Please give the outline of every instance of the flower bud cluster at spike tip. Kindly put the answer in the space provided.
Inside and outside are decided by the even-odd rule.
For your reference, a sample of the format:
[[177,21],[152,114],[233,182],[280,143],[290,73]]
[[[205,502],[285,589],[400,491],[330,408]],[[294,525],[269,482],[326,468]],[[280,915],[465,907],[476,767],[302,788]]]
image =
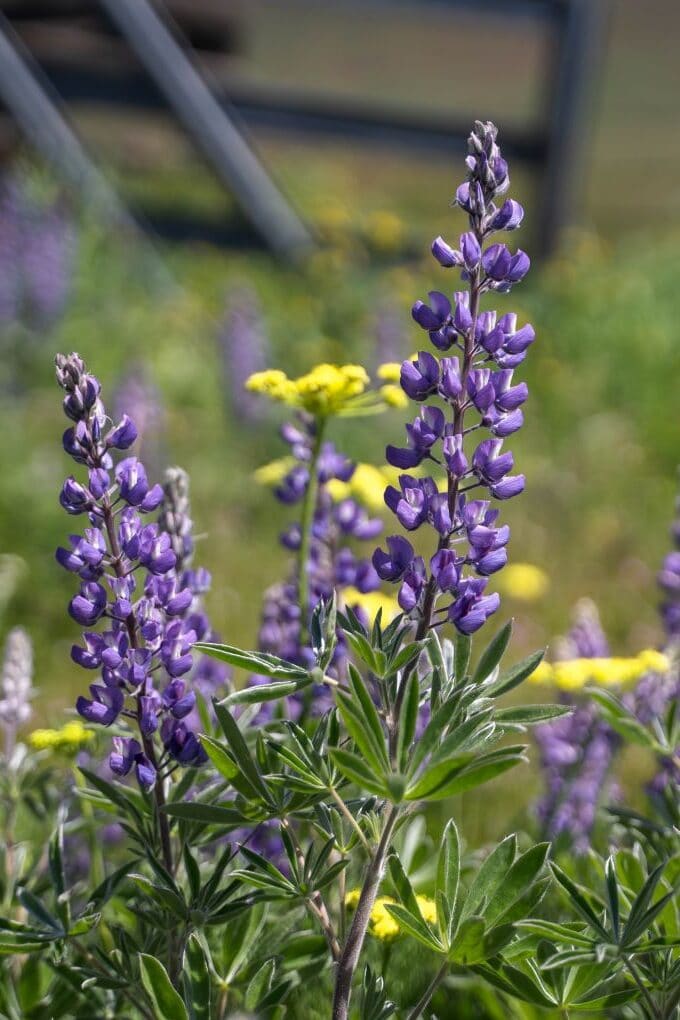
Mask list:
[[154,787],[160,770],[171,767],[171,761],[186,765],[199,765],[207,758],[189,721],[197,700],[188,680],[194,666],[191,647],[199,637],[210,637],[211,631],[197,602],[210,583],[205,571],[187,569],[192,546],[187,523],[175,504],[163,508],[164,529],[157,523],[145,523],[144,516],[158,509],[165,499],[161,485],[150,485],[143,464],[135,457],[125,456],[114,465],[114,453],[128,450],[138,435],[133,421],[125,415],[115,424],[108,418],[100,396],[100,384],[77,354],[56,356],[56,379],[65,392],[64,411],[72,423],[63,436],[64,449],[87,471],[85,480],[67,479],[59,499],[71,515],[87,515],[89,526],[80,534],[69,535],[69,545],[57,550],[57,561],[80,579],[80,589],[68,606],[73,619],[88,629],[105,619],[105,629],[85,631],[82,645],[74,645],[71,658],[83,668],[100,673],[85,696],[78,697],[76,709],[86,721],[107,726],[124,719],[136,720],[135,736],[118,738],[109,765],[119,777],[133,771],[143,789]]
[[[281,436],[290,448],[290,455],[277,462],[269,480],[275,481],[274,492],[277,499],[287,505],[302,504],[309,488],[311,465],[316,462],[316,496],[307,564],[308,615],[321,599],[329,599],[335,590],[342,603],[344,592],[355,593],[358,600],[349,603],[361,618],[366,615],[361,604],[362,596],[375,592],[381,582],[370,562],[356,554],[349,544],[352,540],[374,541],[382,529],[382,520],[370,516],[362,504],[350,495],[356,465],[337,450],[331,442],[322,442],[315,459],[314,451],[317,444],[318,424],[313,416],[300,411],[295,422],[282,425]],[[265,592],[259,639],[259,649],[310,668],[314,663],[313,651],[305,644],[300,607],[299,562],[286,582],[274,585]],[[299,555],[302,535],[301,524],[293,523],[280,536],[281,545]],[[329,675],[343,675],[347,661],[340,632],[334,658],[328,669]],[[312,710],[318,714],[330,707],[331,701],[327,687],[320,687],[313,692]],[[296,696],[287,699],[288,713],[296,718],[303,702]],[[263,720],[272,708],[265,704],[260,715]],[[260,678],[253,677],[250,682],[257,684]]]
[[[493,124],[477,122],[468,140],[467,179],[456,191],[456,204],[468,215],[469,227],[455,248],[438,237],[431,248],[441,267],[459,269],[464,288],[449,295],[432,290],[428,302],[416,301],[412,311],[414,320],[426,332],[435,351],[423,350],[401,366],[400,383],[405,396],[422,405],[414,421],[406,426],[406,446],[388,445],[386,455],[389,464],[405,473],[385,491],[385,501],[407,532],[428,526],[436,532],[437,547],[428,564],[405,539],[389,539],[387,552],[379,548],[372,559],[380,578],[400,584],[399,604],[417,620],[422,637],[430,626],[438,598],[445,596],[447,617],[466,636],[479,629],[499,607],[499,595],[487,592],[488,578],[505,566],[509,529],[498,522],[499,511],[489,501],[510,499],[524,491],[524,475],[514,473],[514,455],[504,447],[505,440],[523,426],[522,406],[529,395],[526,384],[513,378],[535,336],[530,324],[518,327],[516,315],[480,309],[482,296],[507,292],[527,274],[530,259],[520,250],[513,252],[492,237],[499,232],[516,230],[523,218],[523,208],[513,199],[498,200],[509,187],[508,168],[497,143],[497,130]],[[447,476],[444,492],[426,470],[429,464],[445,467]]]

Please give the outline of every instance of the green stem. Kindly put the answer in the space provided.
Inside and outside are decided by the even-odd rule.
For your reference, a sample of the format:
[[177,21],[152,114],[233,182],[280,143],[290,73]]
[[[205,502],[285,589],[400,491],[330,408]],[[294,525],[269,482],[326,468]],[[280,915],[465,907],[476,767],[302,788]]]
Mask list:
[[316,418],[316,434],[311,454],[311,459],[309,465],[309,480],[302,505],[301,528],[301,537],[298,562],[298,591],[301,616],[300,633],[300,642],[303,646],[307,641],[309,629],[309,554],[319,486],[317,467],[326,423],[324,418]]
[[428,1005],[434,993],[446,974],[449,966],[448,961],[445,960],[427,987],[425,991],[412,1010],[408,1015],[407,1020],[417,1020]]
[[644,999],[651,1016],[662,1020],[662,1014],[655,1004],[638,971],[632,960],[628,957],[624,957],[624,963]]

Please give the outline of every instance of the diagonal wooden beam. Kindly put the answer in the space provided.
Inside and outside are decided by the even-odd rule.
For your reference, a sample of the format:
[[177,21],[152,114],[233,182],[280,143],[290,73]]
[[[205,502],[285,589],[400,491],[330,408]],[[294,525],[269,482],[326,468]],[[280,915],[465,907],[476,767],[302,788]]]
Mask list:
[[108,17],[130,46],[170,108],[204,155],[222,183],[235,197],[242,211],[270,247],[279,254],[294,260],[301,259],[314,248],[315,242],[309,230],[276,186],[237,125],[235,112],[223,101],[219,102],[192,61],[175,37],[161,11],[146,0],[98,0]]

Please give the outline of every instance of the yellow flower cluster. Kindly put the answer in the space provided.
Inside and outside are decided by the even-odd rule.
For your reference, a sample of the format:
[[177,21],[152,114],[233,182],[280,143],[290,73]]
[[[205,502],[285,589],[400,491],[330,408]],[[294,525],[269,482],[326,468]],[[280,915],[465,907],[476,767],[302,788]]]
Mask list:
[[539,567],[532,564],[519,562],[507,565],[499,575],[496,582],[499,592],[517,601],[528,602],[535,602],[542,598],[546,593],[549,587],[549,579],[547,574]]
[[400,386],[390,383],[388,383],[379,388],[378,393],[389,407],[400,409],[404,409],[408,406],[409,402],[408,398]]
[[293,457],[281,457],[257,468],[253,473],[253,478],[260,484],[266,486],[274,486],[280,484],[296,462]]
[[391,480],[387,473],[372,465],[365,463],[358,463],[351,477],[347,482],[343,482],[338,479],[332,479],[327,484],[327,489],[332,499],[338,502],[344,499],[351,497],[355,499],[369,510],[377,511],[384,508],[384,490]]
[[401,611],[397,600],[391,596],[379,591],[364,593],[355,588],[351,587],[342,591],[342,597],[344,604],[354,608],[358,606],[363,609],[372,624],[378,612],[382,608],[382,618],[383,624],[390,623]]
[[606,687],[627,685],[635,682],[647,673],[666,674],[670,668],[670,662],[667,656],[653,649],[647,649],[632,657],[581,658],[561,661],[553,663],[541,662],[529,679],[535,683],[550,683],[563,691],[578,691],[590,683]]
[[281,370],[271,369],[256,373],[249,377],[245,385],[248,390],[268,396],[273,400],[304,409],[313,414],[324,417],[341,411],[365,390],[370,380],[364,368],[358,365],[337,365],[325,363],[315,366],[309,373],[292,380]]
[[[381,941],[392,941],[402,933],[399,924],[387,909],[387,905],[397,902],[391,897],[380,897],[376,900],[371,912],[368,930],[369,934]],[[435,924],[437,919],[435,902],[430,898],[422,895],[417,895],[416,899],[423,919],[430,924]],[[358,903],[360,895],[360,889],[349,890],[345,898],[345,903],[349,910],[355,909]]]
[[84,747],[94,739],[94,734],[86,728],[80,720],[73,720],[58,729],[37,729],[28,734],[28,743],[36,751],[49,750],[73,754]]
[[402,362],[387,362],[378,366],[377,373],[378,378],[390,383],[399,383],[401,375]]

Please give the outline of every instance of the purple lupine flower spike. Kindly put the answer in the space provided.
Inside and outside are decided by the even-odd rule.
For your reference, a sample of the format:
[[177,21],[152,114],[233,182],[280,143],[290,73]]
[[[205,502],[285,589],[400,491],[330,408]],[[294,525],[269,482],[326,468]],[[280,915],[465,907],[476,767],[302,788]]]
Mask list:
[[[423,560],[413,558],[403,569],[394,539],[388,539],[388,551],[378,550],[373,561],[381,577],[400,583],[399,605],[417,621],[417,637],[424,638],[440,598],[447,602],[442,608],[460,633],[468,635],[479,629],[499,607],[499,596],[488,589],[488,578],[506,564],[509,529],[495,526],[497,511],[490,511],[488,501],[467,495],[472,489],[500,501],[512,498],[524,490],[525,476],[514,473],[514,455],[504,447],[504,439],[521,429],[528,386],[514,379],[513,370],[520,364],[535,336],[529,324],[518,329],[515,314],[480,310],[480,298],[487,293],[507,293],[529,270],[529,259],[523,251],[512,252],[506,244],[491,239],[499,231],[515,231],[523,219],[523,207],[512,199],[496,202],[509,188],[508,168],[497,144],[497,130],[493,124],[476,122],[468,141],[468,179],[456,191],[456,202],[468,216],[468,228],[453,246],[439,236],[432,244],[433,255],[442,268],[459,270],[465,289],[449,293],[434,290],[413,305],[412,318],[426,332],[435,351],[446,352],[445,358],[424,350],[402,365],[401,385],[408,398],[424,403],[417,418],[406,426],[407,446],[387,446],[387,461],[406,473],[430,460],[446,468],[446,490],[441,492],[433,478],[401,474],[398,487],[388,486],[384,500],[405,530],[414,532],[426,524],[436,532],[437,549],[427,568]],[[483,434],[474,441],[467,435],[481,428]]]
[[[606,795],[608,777],[614,755],[619,744],[619,738],[601,718],[592,702],[577,701],[572,697],[564,695],[562,701],[573,706],[572,713],[537,728],[535,732],[546,789],[537,805],[537,815],[544,833],[549,838],[567,838],[577,852],[582,853],[588,850],[598,807]],[[572,627],[567,637],[557,644],[557,658],[562,659],[607,657],[609,646],[600,622],[596,606],[585,598],[577,604]]]
[[5,755],[8,760],[11,756],[15,745],[17,732],[28,720],[32,714],[30,699],[32,694],[33,660],[33,652],[31,640],[23,628],[15,627],[7,634],[4,651],[4,659],[0,676],[0,724],[5,732]]
[[246,421],[257,421],[261,416],[261,407],[256,395],[246,389],[245,383],[249,376],[266,368],[269,361],[269,342],[262,312],[256,294],[247,285],[233,288],[227,296],[225,315],[218,333],[218,343],[225,383],[236,417]]
[[137,733],[128,739],[115,738],[110,767],[120,777],[133,771],[144,790],[153,788],[162,774],[161,765],[168,756],[178,764],[198,765],[207,759],[192,727],[191,715],[195,704],[192,647],[196,640],[213,636],[199,600],[210,584],[207,572],[188,568],[192,547],[186,500],[186,476],[176,471],[166,486],[165,501],[160,523],[145,523],[146,516],[159,508],[165,497],[161,486],[151,484],[142,461],[129,455],[114,464],[113,455],[129,450],[137,435],[137,428],[127,413],[112,424],[101,401],[99,382],[88,373],[80,356],[56,357],[56,379],[65,392],[64,410],[71,423],[62,440],[66,451],[87,470],[86,480],[67,479],[59,500],[70,515],[87,515],[90,526],[57,551],[57,562],[80,578],[80,589],[68,605],[71,617],[88,629],[104,618],[107,626],[99,632],[89,630],[83,635],[84,645],[72,648],[72,659],[84,668],[101,672],[101,681],[90,684],[89,696],[79,696],[75,709],[90,723],[106,726],[130,716],[137,719]]
[[[379,588],[380,579],[370,561],[356,555],[347,543],[351,540],[364,541],[374,540],[382,529],[382,522],[370,515],[350,496],[334,502],[328,489],[331,482],[350,482],[356,465],[338,451],[331,442],[322,445],[316,464],[318,486],[307,569],[309,604],[305,611],[307,617],[319,600],[330,598],[335,590],[341,597],[344,590],[354,588],[363,594]],[[314,663],[313,653],[304,640],[303,620],[299,599],[300,588],[297,563],[288,579],[271,587],[265,592],[259,638],[259,648],[295,663],[311,667]],[[288,423],[281,428],[281,436],[289,446],[294,462],[274,491],[280,501],[289,505],[300,503],[307,493],[316,425],[311,417],[301,412],[294,423]],[[343,675],[346,669],[346,650],[340,631],[334,657],[328,668],[330,675]],[[320,686],[312,692],[311,709],[315,715],[326,711],[331,705],[328,687]],[[293,551],[300,550],[301,526],[295,522],[281,534],[281,545]],[[287,698],[286,711],[296,719],[304,708],[302,696]],[[262,708],[255,722],[267,721],[273,709],[269,703]],[[250,681],[254,686],[264,681],[255,675]]]

